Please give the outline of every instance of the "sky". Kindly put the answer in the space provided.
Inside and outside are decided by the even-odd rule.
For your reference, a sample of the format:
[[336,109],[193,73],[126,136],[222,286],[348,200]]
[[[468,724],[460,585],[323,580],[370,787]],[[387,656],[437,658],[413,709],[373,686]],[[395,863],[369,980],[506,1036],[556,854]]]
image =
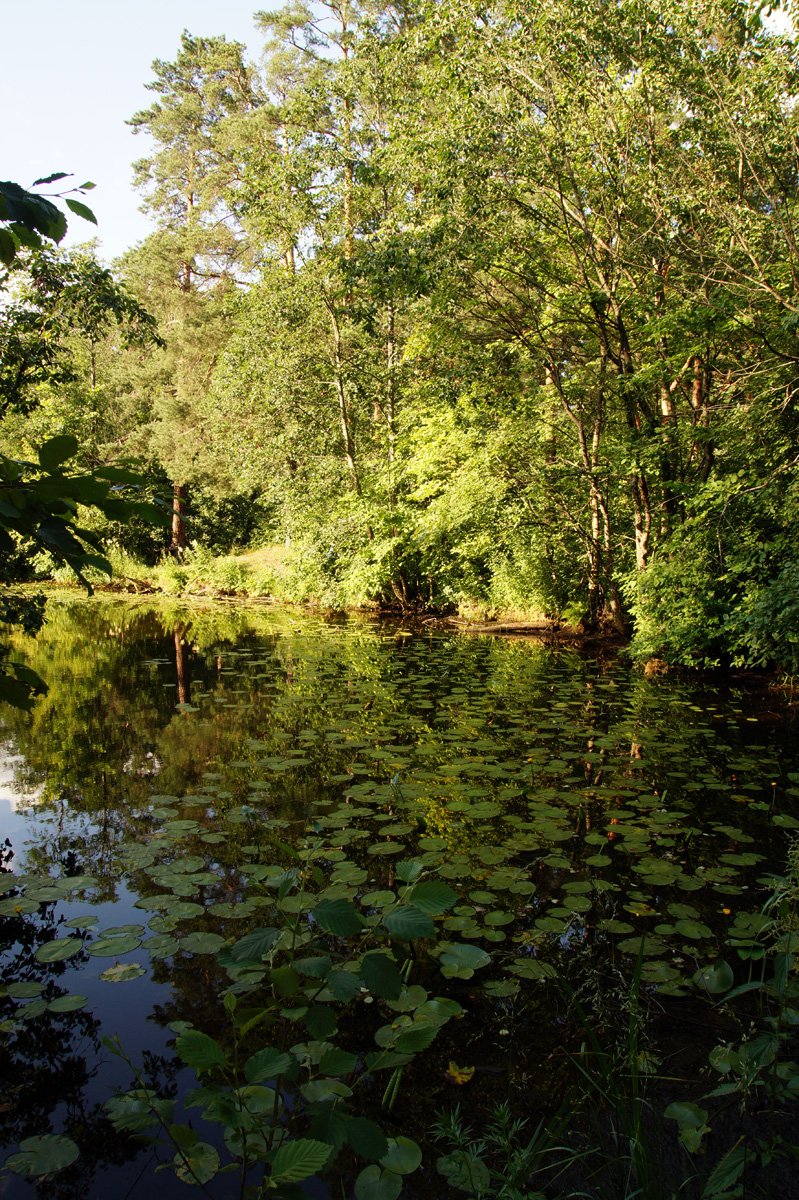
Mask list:
[[257,58],[262,43],[252,20],[253,11],[280,7],[271,0],[65,0],[7,0],[2,6],[2,34],[0,38],[0,108],[3,114],[0,147],[0,177],[28,187],[35,179],[61,170],[74,173],[75,179],[52,186],[63,187],[91,180],[98,186],[83,198],[99,219],[96,227],[70,214],[65,247],[95,236],[101,240],[100,258],[110,261],[145,237],[154,227],[138,209],[142,197],[133,189],[131,162],[147,153],[147,135],[136,135],[124,122],[157,98],[143,87],[152,78],[151,63],[155,58],[174,60],[184,28],[196,35],[221,35],[247,44],[250,58]]

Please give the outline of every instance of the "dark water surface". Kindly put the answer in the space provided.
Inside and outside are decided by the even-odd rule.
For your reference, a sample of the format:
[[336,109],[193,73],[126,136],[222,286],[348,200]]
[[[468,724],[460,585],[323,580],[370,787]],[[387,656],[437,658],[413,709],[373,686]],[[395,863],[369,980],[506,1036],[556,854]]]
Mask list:
[[[492,959],[471,978],[444,978],[433,950],[418,966],[437,994],[455,996],[465,1009],[410,1072],[393,1119],[421,1142],[437,1108],[517,1094],[544,1109],[556,1079],[563,1022],[551,981],[559,976],[601,998],[603,978],[629,970],[644,937],[644,984],[673,1015],[696,1003],[692,975],[720,955],[735,915],[759,908],[770,873],[783,871],[788,837],[799,824],[796,729],[789,695],[762,685],[734,681],[716,685],[645,676],[621,659],[547,648],[536,643],[428,632],[358,618],[334,623],[292,612],[53,600],[36,643],[19,638],[15,649],[51,687],[31,716],[6,710],[0,797],[0,841],[5,842],[0,919],[4,995],[0,995],[2,1157],[29,1135],[64,1131],[82,1147],[75,1166],[36,1185],[13,1175],[0,1180],[0,1196],[91,1197],[189,1194],[169,1171],[153,1178],[154,1152],[114,1133],[102,1108],[115,1087],[131,1086],[131,1069],[102,1046],[102,1037],[116,1035],[149,1084],[169,1092],[187,1081],[172,1052],[180,1021],[216,1035],[225,1026],[220,997],[228,982],[211,950],[259,923],[258,867],[280,860],[280,842],[306,848],[326,873],[324,896],[351,898],[372,914],[388,901],[398,862],[415,859],[458,891],[460,903],[440,920],[447,940],[480,946]],[[376,1003],[342,1026],[355,1051],[379,1023]],[[436,1194],[428,1168],[408,1180],[407,1195]],[[451,1062],[477,1068],[471,1083],[459,1085],[447,1070]],[[210,1187],[217,1196],[239,1194],[234,1177],[221,1176]],[[68,937],[69,958],[50,957],[47,944]]]

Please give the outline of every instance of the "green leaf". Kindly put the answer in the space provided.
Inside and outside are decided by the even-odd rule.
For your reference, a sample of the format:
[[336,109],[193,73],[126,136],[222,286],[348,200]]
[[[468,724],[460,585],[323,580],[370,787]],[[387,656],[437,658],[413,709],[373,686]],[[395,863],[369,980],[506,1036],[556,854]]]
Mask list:
[[338,1001],[345,1004],[352,999],[359,990],[359,979],[355,974],[341,970],[330,971],[326,981],[328,987]]
[[48,1134],[29,1138],[21,1142],[19,1151],[6,1159],[6,1166],[15,1173],[27,1177],[49,1175],[74,1163],[79,1156],[79,1148],[72,1139],[59,1135]]
[[720,994],[728,990],[732,987],[734,980],[733,972],[729,965],[723,960],[719,960],[714,963],[698,970],[693,977],[694,982],[710,994]]
[[427,938],[435,936],[435,926],[429,915],[413,905],[404,905],[389,913],[383,920],[383,925],[392,935],[405,940],[412,940],[418,938]]
[[187,1184],[205,1184],[219,1171],[220,1162],[218,1153],[214,1147],[207,1143],[198,1141],[190,1147],[175,1155],[173,1165],[177,1177]]
[[179,939],[180,948],[192,954],[216,954],[225,944],[225,939],[219,934],[208,932],[197,931],[187,934]]
[[141,484],[145,479],[141,474],[125,468],[116,467],[110,465],[97,468],[95,472],[96,477],[113,483],[133,485]]
[[330,1144],[336,1152],[345,1144],[348,1120],[343,1102],[339,1101],[329,1101],[327,1102],[317,1102],[313,1107],[313,1114],[310,1126],[310,1132],[313,1138]]
[[331,1148],[329,1144],[310,1139],[300,1139],[283,1144],[278,1150],[271,1164],[272,1184],[300,1182],[323,1169],[331,1155]]
[[207,1035],[196,1030],[189,1030],[179,1035],[176,1042],[177,1053],[183,1062],[199,1071],[208,1070],[217,1067],[223,1067],[226,1061],[223,1049],[216,1041]]
[[6,266],[10,265],[16,254],[18,243],[12,234],[6,229],[0,228],[0,261]]
[[76,438],[71,435],[60,435],[50,439],[41,446],[38,452],[39,463],[44,470],[49,471],[55,470],[64,462],[73,457],[78,452],[79,446]]
[[401,1053],[416,1053],[427,1048],[437,1036],[440,1026],[419,1023],[409,1026],[401,1032],[394,1043],[396,1050]]
[[295,960],[293,965],[295,970],[301,974],[311,978],[324,979],[327,975],[332,965],[331,959],[325,955],[318,957],[310,957]]
[[[0,915],[5,916],[10,916],[29,915],[37,911],[39,907],[39,903],[24,896],[18,896],[0,901]],[[0,691],[0,698],[8,700],[9,696]],[[25,691],[27,696],[27,689],[23,689],[23,685],[17,685]],[[14,704],[14,699],[10,701]],[[17,703],[17,707],[21,706]]]
[[409,884],[415,882],[423,872],[424,868],[422,864],[416,861],[411,862],[402,862],[397,864],[396,873],[399,879],[404,882]]
[[396,1139],[389,1139],[388,1153],[379,1159],[382,1166],[401,1175],[409,1174],[418,1169],[422,1160],[422,1152],[417,1143],[410,1139],[401,1136]]
[[117,958],[121,955],[136,949],[141,943],[141,939],[136,936],[124,936],[100,937],[87,948],[89,956],[98,957],[108,957]]
[[433,915],[443,912],[452,907],[459,899],[458,894],[446,884],[436,880],[422,880],[412,891],[409,898],[412,904],[424,912]]
[[342,899],[328,899],[320,902],[312,911],[311,916],[322,929],[337,936],[346,937],[359,933],[363,927],[363,921],[352,902]]
[[255,1054],[246,1062],[244,1070],[247,1081],[252,1084],[258,1084],[270,1081],[292,1069],[293,1063],[292,1057],[271,1047],[266,1047]]
[[356,1055],[336,1047],[326,1052],[322,1057],[319,1063],[319,1071],[322,1076],[336,1077],[349,1074],[356,1068],[358,1059]]
[[183,1124],[170,1124],[169,1131],[170,1136],[176,1145],[182,1149],[189,1149],[197,1144],[199,1138],[196,1132],[188,1126]]
[[693,1103],[683,1102],[676,1102],[669,1105],[664,1112],[665,1118],[674,1120],[678,1123],[680,1140],[690,1153],[695,1153],[701,1149],[701,1144],[704,1134],[710,1131],[707,1122],[708,1111],[700,1108]]
[[139,963],[131,963],[127,964],[116,964],[100,973],[99,978],[104,981],[116,983],[127,981],[137,978],[145,974],[145,968],[141,967]]
[[347,1123],[346,1140],[352,1148],[360,1157],[369,1161],[376,1161],[382,1158],[388,1152],[389,1144],[383,1131],[375,1122],[363,1117],[354,1117]]
[[741,1143],[733,1147],[717,1165],[706,1182],[702,1195],[703,1200],[712,1200],[716,1197],[723,1197],[733,1186],[740,1177],[745,1168],[748,1154],[752,1156],[743,1140]]
[[396,963],[384,953],[370,953],[363,958],[361,966],[361,974],[365,985],[369,991],[384,999],[395,1000],[399,997],[402,989],[402,981]]
[[457,1150],[451,1154],[437,1158],[437,1168],[440,1174],[444,1176],[452,1187],[471,1193],[484,1192],[490,1186],[490,1171],[477,1152],[469,1150]]
[[54,999],[47,1006],[48,1010],[55,1013],[63,1013],[76,1011],[84,1007],[87,1002],[87,996],[78,994],[71,994]]
[[260,960],[271,951],[280,935],[280,931],[273,927],[263,927],[253,930],[237,941],[231,949],[232,958],[237,961],[253,959]]
[[86,220],[96,225],[97,221],[96,217],[90,208],[81,202],[72,198],[66,197],[65,202],[67,206],[72,212]]
[[82,949],[83,943],[79,938],[67,937],[52,940],[38,947],[35,953],[35,958],[42,963],[51,963],[65,960],[75,955]]
[[297,993],[302,986],[302,981],[297,971],[291,965],[273,969],[270,978],[276,995],[287,998]]
[[81,556],[81,562],[83,566],[90,567],[100,571],[108,576],[109,578],[113,576],[113,569],[108,560],[98,555],[86,554]]
[[160,1120],[171,1125],[174,1106],[172,1101],[160,1099],[154,1091],[141,1088],[112,1097],[105,1105],[109,1118],[115,1129],[136,1132],[142,1132],[150,1128]]
[[40,995],[44,988],[44,984],[40,982],[30,981],[11,982],[7,988],[7,993],[11,998],[18,999],[29,999]]
[[402,1177],[394,1172],[385,1170],[375,1164],[364,1168],[355,1181],[355,1194],[356,1200],[397,1200],[402,1190]]
[[151,524],[160,525],[165,527],[171,524],[171,513],[150,502],[138,501],[130,502],[130,511],[144,521]]
[[709,927],[700,922],[689,920],[680,920],[675,923],[675,929],[683,936],[695,940],[705,938],[712,936],[712,932]]
[[459,943],[449,945],[441,954],[439,960],[442,973],[446,978],[456,978],[468,979],[472,977],[474,971],[491,963],[490,955],[475,946]]
[[309,1009],[304,1018],[304,1024],[314,1038],[318,1040],[326,1040],[336,1031],[337,1025],[335,1015],[331,1009],[321,1005],[316,1005]]

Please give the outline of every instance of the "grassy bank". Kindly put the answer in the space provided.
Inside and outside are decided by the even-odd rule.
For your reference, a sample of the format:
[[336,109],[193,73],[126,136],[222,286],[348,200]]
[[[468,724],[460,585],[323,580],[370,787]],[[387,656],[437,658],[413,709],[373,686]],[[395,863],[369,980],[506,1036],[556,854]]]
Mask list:
[[[101,590],[122,591],[134,594],[160,594],[179,597],[235,597],[270,600],[281,603],[305,604],[334,610],[357,609],[385,610],[403,607],[399,601],[395,604],[382,604],[370,598],[367,593],[347,595],[332,592],[301,550],[280,544],[273,544],[244,552],[217,556],[201,546],[190,546],[180,559],[167,556],[155,564],[148,564],[120,549],[112,549],[107,556],[113,568],[112,581],[98,572],[92,573],[92,583]],[[464,596],[446,605],[424,608],[417,604],[404,610],[411,612],[445,613],[469,625],[477,626],[485,623],[527,626],[548,626],[553,623],[538,609],[522,605],[493,605],[483,600]],[[67,568],[52,571],[52,578],[59,583],[74,583],[74,573]],[[563,613],[562,624],[577,624],[579,613]]]

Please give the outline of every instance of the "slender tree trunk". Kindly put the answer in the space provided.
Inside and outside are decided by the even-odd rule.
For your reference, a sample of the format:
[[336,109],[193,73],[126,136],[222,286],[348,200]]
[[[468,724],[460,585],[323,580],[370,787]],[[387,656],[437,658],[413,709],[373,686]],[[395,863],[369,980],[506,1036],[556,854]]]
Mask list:
[[186,527],[184,518],[186,509],[187,485],[175,483],[173,487],[172,540],[170,547],[170,553],[177,557],[181,556],[185,550],[186,544]]
[[703,430],[702,438],[696,438],[694,444],[694,453],[698,456],[700,463],[699,473],[701,482],[706,482],[712,469],[714,460],[714,448],[713,441],[709,435],[710,420],[709,401],[709,373],[704,366],[701,356],[696,355],[693,362],[693,376],[691,392],[694,426]]
[[387,342],[386,346],[387,360],[387,376],[386,409],[385,414],[388,439],[387,469],[388,481],[389,504],[392,509],[394,505],[394,468],[396,449],[395,409],[396,395],[396,353],[395,330],[395,313],[394,300],[390,299],[387,306],[388,316]]
[[345,461],[347,465],[353,489],[357,495],[361,495],[361,485],[357,466],[354,439],[352,433],[345,381],[340,323],[332,301],[326,299],[325,303],[331,320],[334,353],[333,360],[336,394],[338,403],[339,419]]
[[177,622],[174,627],[174,635],[178,692],[178,702],[187,704],[191,704],[190,681],[190,659],[189,648],[183,637],[184,628],[181,622]]

